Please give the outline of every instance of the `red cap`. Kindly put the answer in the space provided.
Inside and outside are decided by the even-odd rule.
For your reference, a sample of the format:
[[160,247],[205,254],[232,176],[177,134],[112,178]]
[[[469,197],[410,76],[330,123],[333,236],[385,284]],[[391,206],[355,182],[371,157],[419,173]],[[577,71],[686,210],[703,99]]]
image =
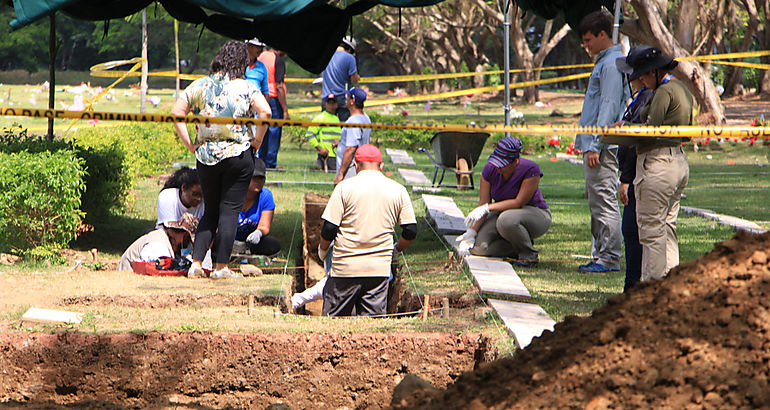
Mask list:
[[376,146],[369,144],[365,144],[358,147],[356,151],[355,158],[355,162],[369,162],[382,163],[382,155],[380,151]]

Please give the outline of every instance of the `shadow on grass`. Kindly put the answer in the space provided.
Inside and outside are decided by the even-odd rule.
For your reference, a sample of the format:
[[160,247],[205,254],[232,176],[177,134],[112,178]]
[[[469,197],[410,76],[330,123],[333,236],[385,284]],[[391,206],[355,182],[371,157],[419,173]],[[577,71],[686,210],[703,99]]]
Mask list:
[[112,253],[120,255],[139,237],[146,231],[154,226],[156,220],[134,218],[123,215],[112,215],[103,219],[93,223],[94,229],[79,236],[71,245],[72,249],[85,250],[96,248],[101,252]]

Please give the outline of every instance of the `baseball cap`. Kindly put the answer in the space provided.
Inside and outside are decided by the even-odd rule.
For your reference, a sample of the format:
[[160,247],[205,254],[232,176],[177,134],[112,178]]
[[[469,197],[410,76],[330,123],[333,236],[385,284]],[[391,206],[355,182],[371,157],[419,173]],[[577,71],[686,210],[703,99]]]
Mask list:
[[506,137],[498,142],[493,152],[489,157],[488,162],[494,166],[500,168],[505,167],[519,157],[523,144],[518,138],[512,137]]
[[380,150],[376,146],[369,144],[365,144],[358,147],[355,154],[355,162],[369,162],[382,163],[382,155]]
[[347,95],[354,99],[355,101],[359,102],[363,102],[365,101],[367,97],[367,93],[362,89],[358,87],[354,87],[347,91]]
[[254,170],[252,176],[253,177],[265,177],[266,175],[266,166],[263,160],[259,158],[255,158]]
[[332,93],[329,94],[323,97],[323,102],[325,102],[329,100],[334,100],[332,101],[336,102],[336,95]]
[[347,36],[346,36],[342,39],[342,43],[346,45],[352,49],[354,51],[356,50],[357,44],[356,40],[351,36],[349,35]]
[[267,45],[261,41],[257,38],[253,38],[251,39],[246,41],[247,44],[250,44],[259,47],[264,47]]

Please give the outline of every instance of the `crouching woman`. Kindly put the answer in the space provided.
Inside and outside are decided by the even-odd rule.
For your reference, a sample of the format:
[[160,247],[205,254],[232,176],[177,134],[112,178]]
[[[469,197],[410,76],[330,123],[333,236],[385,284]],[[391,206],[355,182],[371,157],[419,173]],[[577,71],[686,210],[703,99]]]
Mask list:
[[543,174],[535,162],[520,157],[522,142],[514,137],[505,137],[498,143],[487,164],[483,169],[480,187],[478,207],[469,213],[465,221],[468,230],[457,239],[459,243],[458,249],[461,257],[471,254],[481,256],[508,257],[517,258],[515,265],[521,267],[533,267],[539,262],[538,250],[534,248],[533,239],[542,236],[551,226],[551,214],[539,188],[539,181]]

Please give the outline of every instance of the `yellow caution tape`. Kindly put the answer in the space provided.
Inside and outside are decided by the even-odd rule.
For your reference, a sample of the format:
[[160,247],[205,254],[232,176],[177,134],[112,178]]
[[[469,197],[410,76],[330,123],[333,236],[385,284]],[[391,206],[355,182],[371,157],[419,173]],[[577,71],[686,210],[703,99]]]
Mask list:
[[758,51],[739,52],[720,54],[704,55],[681,57],[675,59],[681,61],[686,60],[696,60],[700,61],[705,60],[716,60],[732,58],[746,58],[753,57],[770,56],[770,50],[762,50]]
[[[516,126],[473,124],[468,125],[458,124],[385,124],[381,123],[367,124],[344,124],[347,128],[403,129],[438,131],[461,131],[500,133],[508,132],[522,134],[548,135],[557,134],[582,134],[615,135],[645,138],[646,137],[668,138],[745,137],[770,137],[770,127],[732,126],[640,126],[606,127],[570,125],[564,126],[538,126],[528,125]],[[304,127],[319,126],[340,126],[340,123],[287,120],[196,116],[198,115],[178,116],[167,114],[73,111],[29,108],[14,108],[0,107],[0,116],[17,116],[60,119],[148,122],[173,123],[177,122],[207,125],[215,124],[251,126],[259,125]]]
[[747,62],[738,62],[726,61],[716,60],[714,61],[710,61],[711,64],[717,64],[733,66],[748,68],[765,69],[770,69],[770,64],[749,63]]
[[[423,94],[419,95],[393,98],[382,100],[367,101],[365,106],[372,106],[431,100],[485,93],[492,91],[504,90],[504,85],[492,86],[460,90],[446,92],[433,94]],[[511,89],[567,81],[589,77],[591,73],[580,73],[571,75],[541,80],[513,83],[509,84]],[[312,106],[314,107],[304,107],[289,110],[293,113],[303,113],[320,111],[320,107]]]
[[[384,76],[362,77],[360,83],[402,82],[457,78],[503,74],[505,70],[490,70],[492,71],[454,73]],[[680,61],[706,61],[736,58],[761,57],[770,55],[770,50],[755,51],[683,57],[675,58]],[[122,77],[126,71],[107,71],[119,66],[134,63],[139,59],[135,58],[131,60],[120,60],[97,64],[90,68],[91,75],[98,77]],[[509,73],[517,73],[533,71],[541,71],[593,67],[592,63],[556,66],[540,67],[528,69],[517,69],[509,70]],[[166,77],[178,77],[185,80],[194,80],[204,76],[193,74],[183,74],[173,70],[150,72],[147,76]],[[311,83],[317,80],[313,78],[286,78],[285,83]],[[736,64],[732,62],[719,62],[713,61],[714,63],[764,69],[770,68],[768,65],[754,66],[747,66]],[[127,76],[139,76],[142,74],[133,72]]]

